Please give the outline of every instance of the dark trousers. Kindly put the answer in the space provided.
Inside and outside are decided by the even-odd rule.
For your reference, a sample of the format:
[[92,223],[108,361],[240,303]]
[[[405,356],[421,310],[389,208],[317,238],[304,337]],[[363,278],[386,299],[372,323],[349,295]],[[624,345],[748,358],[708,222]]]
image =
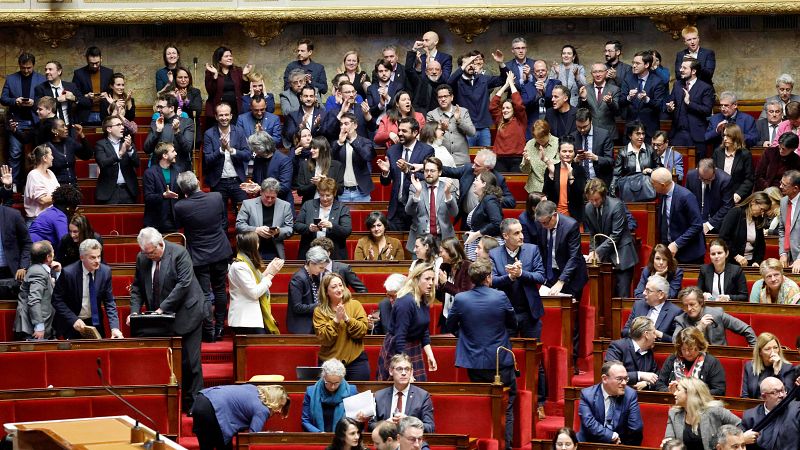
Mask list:
[[[517,393],[517,387],[516,378],[513,366],[500,367],[500,374],[503,385],[508,388],[508,402],[506,410],[505,439],[505,449],[508,450],[512,449],[513,432],[514,424],[514,415],[513,413],[514,403]],[[467,369],[467,373],[471,382],[494,383],[495,369]]]
[[507,172],[518,173],[521,171],[520,166],[522,158],[521,156],[498,156],[496,162],[495,169],[499,172]]
[[[211,303],[213,307],[214,318],[209,316],[204,319],[203,326],[203,333],[207,336],[215,330],[222,330],[225,321],[227,316],[228,304],[228,298],[226,294],[226,281],[228,269],[228,261],[224,259],[213,263],[194,266],[194,273],[205,295],[206,303]],[[207,305],[206,310],[212,310]]]
[[212,402],[202,394],[198,394],[192,411],[193,421],[193,432],[197,437],[200,450],[232,450],[232,443],[225,444],[221,429]]
[[357,358],[345,366],[346,370],[345,380],[349,381],[370,381],[370,368],[366,352],[362,352]]
[[613,294],[613,297],[622,298],[630,298],[630,293],[633,275],[633,266],[629,269],[625,270],[614,270],[613,272],[615,283]]
[[405,214],[404,205],[398,201],[397,209],[394,214],[388,217],[388,227],[390,231],[409,231],[412,222],[411,217]]
[[[542,324],[541,319],[534,319],[528,311],[522,313],[516,312],[517,325],[517,329],[508,329],[510,337],[534,338],[541,341]],[[540,361],[538,371],[537,402],[538,406],[544,406],[547,395],[547,384],[543,361]]]
[[182,378],[181,382],[182,400],[185,411],[190,411],[196,396],[203,388],[203,379],[201,361],[201,345],[202,327],[199,323],[193,330],[181,336],[183,344],[182,359]]
[[96,204],[131,204],[135,203],[135,199],[129,192],[126,185],[121,185],[117,184],[113,189],[113,191],[111,195],[107,201],[97,201]]
[[231,207],[234,214],[235,215],[241,202],[247,199],[247,195],[240,187],[241,181],[238,176],[231,178],[222,178],[217,185],[212,188],[212,191],[218,192],[222,195],[224,204],[227,205],[230,200],[231,203]]

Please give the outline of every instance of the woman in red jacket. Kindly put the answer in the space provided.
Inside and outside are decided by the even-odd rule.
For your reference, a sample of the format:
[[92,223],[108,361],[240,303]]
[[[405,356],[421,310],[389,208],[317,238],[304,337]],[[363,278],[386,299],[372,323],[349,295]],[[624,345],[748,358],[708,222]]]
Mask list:
[[215,116],[215,110],[217,105],[222,102],[228,103],[231,107],[232,123],[235,124],[238,116],[238,108],[241,103],[242,95],[242,83],[248,83],[247,77],[252,69],[252,64],[246,64],[244,68],[234,65],[231,49],[221,46],[214,51],[212,58],[213,64],[207,62],[205,70],[205,86],[208,93],[208,99],[205,106],[205,129],[209,128],[216,123]]
[[[520,172],[520,166],[523,150],[526,144],[525,129],[527,125],[527,116],[521,97],[514,83],[515,78],[513,72],[509,70],[506,82],[491,99],[489,109],[497,128],[494,145],[494,150],[497,155],[496,170],[500,172]],[[511,93],[510,97],[502,102],[502,97],[508,88]]]

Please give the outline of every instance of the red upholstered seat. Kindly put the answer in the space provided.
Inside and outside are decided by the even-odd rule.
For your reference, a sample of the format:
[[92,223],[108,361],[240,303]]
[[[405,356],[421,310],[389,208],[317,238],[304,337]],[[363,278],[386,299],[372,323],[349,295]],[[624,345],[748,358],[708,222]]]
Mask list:
[[650,223],[649,217],[647,211],[639,210],[630,210],[631,213],[637,223],[637,228],[634,233],[643,243],[648,244],[655,244],[648,242],[648,235],[651,227],[655,227],[655,224]]
[[659,447],[663,439],[664,431],[668,418],[668,413],[671,405],[664,405],[648,403],[640,403],[640,410],[642,417],[642,421],[644,424],[644,436],[642,444],[643,447]]
[[2,309],[0,312],[0,339],[4,342],[8,342],[14,340],[14,330],[13,332],[15,316],[16,312],[15,309]]
[[[303,432],[301,422],[304,393],[290,393],[289,397],[291,401],[291,407],[289,412],[289,416],[285,419],[278,415],[273,415],[267,422],[264,429],[266,431]],[[255,448],[251,446],[250,449]]]
[[800,317],[795,316],[752,314],[750,319],[750,323],[754,330],[756,335],[768,331],[776,335],[780,341],[782,345],[789,346],[794,346],[795,340],[798,334],[797,330],[800,330]]
[[[138,349],[116,349],[109,351],[108,356],[109,365],[107,371],[110,385],[117,386],[148,385],[158,385],[169,384],[170,376],[168,350],[163,348],[142,348]],[[148,370],[140,370],[145,366]]]
[[46,357],[44,352],[14,352],[12,353],[0,353],[0,366],[6,369],[0,379],[0,389],[4,390],[9,389],[19,389],[42,388],[47,388]]
[[724,368],[726,384],[726,396],[735,397],[740,397],[742,388],[743,368],[746,360],[737,358],[718,357],[718,359]]
[[[46,368],[47,382],[54,387],[66,387],[95,386],[100,384],[97,372],[97,359],[100,358],[103,369],[109,367],[109,358],[107,350],[81,350],[76,351],[61,352],[55,351],[46,352]],[[103,370],[103,382],[109,383],[107,370]]]
[[287,260],[296,260],[298,259],[300,240],[284,240],[285,255]]
[[485,437],[493,436],[493,419],[491,413],[491,399],[487,396],[436,396],[432,397],[436,420],[436,433],[467,434],[481,440],[494,441]]
[[77,418],[92,417],[92,408],[91,403],[88,398],[61,398],[20,400],[15,403],[15,420],[20,421],[29,421],[56,420]]
[[129,289],[133,282],[133,276],[127,275],[118,275],[114,274],[112,278],[112,291],[115,296],[126,296],[130,295],[130,289]]
[[297,380],[295,369],[298,366],[318,366],[317,356],[318,346],[281,346],[279,350],[275,348],[265,347],[248,347],[246,351],[247,368],[244,379],[248,379],[255,375],[274,374],[283,375],[286,380]]

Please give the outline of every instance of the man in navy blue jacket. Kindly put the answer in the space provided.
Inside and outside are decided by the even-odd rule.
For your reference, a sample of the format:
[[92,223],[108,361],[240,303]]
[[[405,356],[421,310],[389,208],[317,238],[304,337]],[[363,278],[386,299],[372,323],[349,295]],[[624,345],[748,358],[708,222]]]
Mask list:
[[706,249],[703,230],[703,225],[697,201],[693,194],[685,188],[673,182],[670,170],[663,168],[658,168],[650,175],[654,189],[658,195],[660,203],[657,207],[656,214],[656,223],[659,229],[660,243],[666,245],[680,263],[689,264],[703,264]]
[[725,172],[721,169],[716,167],[711,157],[700,160],[697,169],[690,170],[686,177],[686,188],[694,194],[698,206],[700,210],[704,233],[717,233],[728,211],[734,206],[733,196],[735,185],[742,180],[735,181]]
[[371,175],[371,162],[376,155],[372,141],[363,136],[358,135],[356,116],[350,113],[345,113],[340,120],[340,133],[338,138],[332,145],[332,157],[341,163],[344,168],[344,192],[338,199],[343,202],[369,202],[371,199],[370,195],[374,187]]
[[[482,146],[487,147],[491,145],[491,136],[489,130],[493,123],[488,109],[491,90],[504,84],[506,78],[505,73],[508,69],[503,67],[499,76],[490,76],[478,72],[476,61],[479,59],[484,60],[481,52],[474,50],[459,59],[460,68],[453,72],[448,79],[448,83],[454,90],[456,104],[467,109],[476,129],[476,133],[467,139],[470,146]],[[493,57],[499,63],[503,63],[502,54],[494,53]]]
[[745,143],[748,148],[759,144],[760,136],[754,118],[750,115],[738,111],[738,99],[735,93],[730,91],[726,91],[719,94],[720,112],[711,116],[708,127],[705,134],[705,139],[712,148],[717,148],[721,143],[726,123],[734,123],[739,126],[745,138]]
[[698,61],[700,65],[698,73],[698,78],[708,84],[713,86],[713,77],[716,65],[715,52],[709,49],[700,47],[700,42],[698,29],[693,26],[688,26],[683,28],[681,32],[686,48],[676,53],[675,62],[675,73],[677,78],[682,62],[688,58],[692,58]]
[[670,132],[670,141],[673,145],[682,146],[694,146],[698,151],[698,158],[702,159],[706,155],[705,133],[708,123],[708,117],[711,113],[714,103],[714,91],[712,86],[698,79],[697,75],[700,69],[700,64],[695,60],[686,60],[681,63],[680,70],[680,81],[676,81],[665,105],[665,111],[672,115],[672,126]]
[[216,117],[217,125],[210,128],[205,132],[203,149],[205,166],[204,171],[207,185],[214,191],[221,193],[226,203],[230,199],[234,213],[238,205],[248,197],[239,185],[247,180],[246,174],[247,164],[253,155],[247,145],[245,133],[238,127],[231,123],[232,118],[230,105],[223,102],[216,106]]
[[643,424],[636,391],[627,385],[628,379],[626,367],[619,361],[608,361],[603,364],[601,371],[601,382],[582,390],[579,403],[580,429],[577,437],[579,442],[589,442],[630,445],[637,446],[641,444],[643,437]]
[[281,122],[277,115],[267,112],[267,108],[266,99],[262,96],[256,96],[251,99],[250,104],[250,111],[239,115],[236,124],[245,134],[245,136],[249,136],[258,131],[264,131],[270,134],[274,141],[276,146],[282,144]]
[[314,44],[310,39],[306,38],[298,40],[296,51],[296,60],[289,63],[286,68],[284,74],[284,90],[289,90],[290,86],[289,73],[294,69],[303,69],[306,73],[306,80],[305,84],[312,84],[319,94],[327,94],[327,79],[324,66],[311,60],[314,49]]
[[625,108],[625,118],[627,122],[640,121],[645,125],[646,133],[646,142],[649,142],[654,134],[660,128],[660,117],[666,94],[665,83],[652,71],[653,55],[649,51],[637,52],[632,63],[632,73],[625,78],[621,91],[619,103],[620,107]]

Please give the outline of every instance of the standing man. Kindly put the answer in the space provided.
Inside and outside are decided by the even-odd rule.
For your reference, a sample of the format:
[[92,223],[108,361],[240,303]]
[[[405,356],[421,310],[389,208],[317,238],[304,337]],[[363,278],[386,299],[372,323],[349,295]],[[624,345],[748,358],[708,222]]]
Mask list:
[[101,50],[95,46],[89,46],[85,52],[86,66],[79,68],[74,71],[72,82],[76,85],[78,90],[82,95],[78,100],[78,122],[84,125],[99,125],[101,121],[100,108],[101,93],[106,91],[111,82],[114,71],[110,68],[102,66],[102,57]]
[[[546,62],[542,60],[536,60],[533,65],[533,82],[522,85],[520,92],[523,102],[526,106],[526,112],[528,116],[528,124],[527,128],[530,129],[533,122],[540,119],[544,119],[547,109],[552,107],[552,91],[554,87],[561,84],[560,80],[556,79],[548,79],[548,67]],[[526,137],[530,138],[529,133],[526,133]]]
[[624,82],[632,71],[632,67],[620,60],[623,47],[622,43],[617,40],[606,41],[604,48],[605,65],[608,69],[606,79],[620,88],[622,88]]
[[[733,181],[730,175],[721,169],[716,168],[714,162],[710,157],[700,160],[697,169],[690,170],[686,177],[686,188],[693,193],[700,210],[704,235],[712,232],[716,233],[727,213],[734,205],[733,195],[734,191]],[[738,184],[745,180],[736,180]]]
[[[164,142],[172,143],[177,154],[176,166],[179,172],[193,170],[192,159],[194,147],[195,131],[194,121],[186,117],[180,117],[177,113],[179,106],[178,100],[173,94],[163,93],[158,96],[156,107],[159,116],[151,122],[150,130],[144,144],[144,152],[151,155],[159,143]],[[158,162],[154,158],[153,163]]]
[[579,89],[579,101],[578,106],[581,108],[588,108],[591,114],[592,120],[597,127],[602,128],[610,134],[612,142],[617,139],[618,133],[615,120],[615,116],[619,113],[619,107],[620,87],[607,79],[609,69],[602,63],[594,63],[591,67],[591,73],[593,81],[591,85],[587,86],[581,86]]
[[234,212],[238,210],[238,205],[248,197],[240,186],[246,179],[247,164],[253,155],[247,145],[245,133],[238,127],[230,123],[232,119],[230,104],[222,102],[216,106],[216,116],[217,125],[210,128],[205,132],[203,150],[204,156],[206,185],[210,187],[212,191],[221,193],[226,203],[231,202],[231,208]]
[[572,107],[570,103],[570,91],[566,86],[559,84],[552,89],[552,107],[546,110],[545,119],[550,126],[552,135],[560,138],[576,132],[576,108]]
[[[496,368],[496,351],[501,346],[511,350],[509,331],[517,328],[516,313],[507,295],[503,292],[492,288],[492,262],[485,258],[479,258],[469,266],[468,274],[475,287],[471,290],[457,294],[447,319],[447,329],[458,334],[455,366],[466,368],[471,382],[493,382]],[[517,390],[513,359],[508,352],[501,352],[499,363],[501,380],[509,390],[508,406],[506,410],[505,447],[508,450],[512,448],[514,422],[513,409]]]
[[416,177],[410,177],[411,187],[405,207],[405,213],[412,218],[407,246],[408,251],[413,254],[417,236],[428,233],[443,240],[456,235],[453,226],[453,219],[458,213],[457,196],[452,192],[453,188],[449,181],[440,180],[442,169],[442,161],[432,156],[425,159],[423,167],[425,183],[421,183]]
[[287,88],[279,94],[281,108],[281,112],[285,117],[295,112],[300,108],[301,102],[301,91],[305,86],[309,86],[314,92],[315,101],[320,99],[315,87],[306,81],[306,72],[300,68],[294,68],[288,74],[288,79],[289,83]]
[[110,338],[115,339],[123,338],[119,325],[118,314],[112,290],[112,276],[111,269],[108,265],[101,263],[102,245],[96,239],[86,239],[79,245],[80,260],[65,267],[55,286],[52,305],[56,315],[55,324],[57,334],[68,339],[81,339],[85,326],[94,326],[102,337],[109,337],[104,327],[102,305],[110,327]]
[[[226,292],[226,281],[228,269],[228,261],[233,252],[227,237],[227,213],[221,194],[214,192],[205,193],[200,189],[198,179],[192,171],[186,171],[178,175],[177,184],[185,197],[174,205],[176,225],[183,228],[186,239],[186,247],[192,260],[194,273],[205,295],[206,318],[203,327],[203,341],[210,342],[222,339],[224,322],[227,317],[228,298]],[[210,313],[212,305],[214,310],[213,321]]]
[[697,78],[701,63],[693,59],[686,59],[680,65],[680,78],[675,83],[665,105],[665,111],[672,116],[672,121],[670,141],[673,145],[693,147],[697,149],[698,158],[702,159],[706,154],[705,131],[708,126],[708,117],[711,113],[714,103],[714,91],[712,86]]
[[236,217],[236,233],[244,233],[252,231],[258,234],[260,243],[259,251],[264,261],[270,261],[276,257],[285,260],[284,241],[292,235],[294,219],[292,208],[288,202],[278,198],[280,183],[274,178],[267,178],[261,184],[261,192],[259,197],[244,201]]
[[323,118],[324,110],[318,103],[318,97],[312,85],[306,85],[301,87],[298,106],[292,111],[283,112],[284,117],[283,132],[283,138],[284,148],[292,148],[294,143],[293,141],[297,133],[304,128],[310,130],[313,137],[322,135],[323,131],[321,127]]
[[441,65],[438,61],[432,60],[427,63],[425,71],[420,70],[420,60],[424,58],[424,54],[420,51],[408,51],[406,61],[406,88],[412,95],[412,101],[415,111],[425,113],[436,108],[437,104],[437,100],[435,96],[435,88],[441,84],[447,84],[448,78],[443,78]]
[[630,445],[639,446],[643,438],[643,424],[636,391],[627,385],[628,379],[626,367],[619,361],[606,361],[603,365],[601,371],[601,383],[582,389],[579,403],[580,429],[578,436],[578,442],[591,442]]
[[5,82],[0,99],[0,103],[7,108],[6,115],[10,132],[8,132],[8,158],[13,174],[13,183],[21,193],[25,182],[23,175],[23,150],[24,142],[19,139],[31,131],[38,120],[38,116],[34,112],[34,88],[46,81],[43,75],[34,71],[35,61],[35,56],[30,53],[24,52],[19,55],[18,60],[19,71],[6,76]]
[[143,223],[145,227],[153,227],[164,233],[176,231],[178,228],[175,221],[174,208],[175,203],[180,196],[177,186],[177,178],[178,172],[175,167],[176,153],[172,144],[166,143],[160,143],[156,148],[154,154],[158,162],[147,169],[144,174],[142,180],[144,195],[144,216]]
[[273,139],[276,146],[282,142],[281,123],[277,115],[267,111],[267,102],[263,95],[251,97],[249,112],[239,115],[237,121],[237,126],[244,132],[245,136],[250,136],[257,131],[266,131]]
[[[759,134],[752,116],[746,113],[742,113],[738,111],[738,100],[736,94],[730,91],[724,91],[719,96],[720,112],[713,115],[709,120],[709,124],[704,136],[707,143],[712,148],[718,147],[721,143],[725,128],[728,123],[734,123],[739,126],[745,138],[745,143],[748,148],[759,144]],[[776,134],[781,134],[779,130]]]
[[[148,227],[140,230],[137,241],[141,251],[137,256],[135,273],[130,295],[131,315],[139,314],[142,308],[158,314],[175,314],[172,332],[182,338],[182,375],[181,386],[183,410],[190,411],[196,395],[203,387],[203,377],[200,357],[201,345],[201,324],[205,314],[202,305],[204,299],[203,292],[194,274],[190,255],[182,246],[164,241],[162,236],[156,229]],[[130,315],[127,322],[130,326]]]
[[[406,83],[405,65],[398,63],[397,47],[394,45],[388,45],[382,49],[382,60],[388,63],[390,71],[390,81],[396,85],[398,90],[405,89]],[[372,78],[374,81],[378,76],[377,71],[373,71]]]
[[392,80],[392,65],[388,60],[381,59],[376,62],[373,74],[373,83],[367,88],[366,99],[370,107],[371,113],[376,118],[385,111],[397,92],[403,88]]
[[371,162],[376,156],[373,141],[364,136],[358,135],[358,124],[355,114],[345,113],[340,120],[340,132],[338,138],[332,145],[332,157],[341,163],[344,168],[343,180],[344,184],[344,193],[338,197],[340,202],[371,202],[371,193],[374,189],[374,184],[371,177]]
[[627,122],[641,121],[645,125],[646,133],[646,141],[650,140],[654,134],[660,127],[660,117],[666,94],[665,84],[656,74],[651,72],[653,61],[653,54],[648,51],[642,51],[635,54],[632,64],[632,71],[623,82],[621,90],[620,106],[626,108],[624,117]]
[[609,185],[612,179],[614,162],[613,151],[613,139],[608,130],[595,125],[595,121],[589,109],[580,106],[575,113],[575,122],[576,132],[572,133],[575,139],[577,152],[576,161],[583,165],[588,180],[598,177]]
[[438,122],[441,130],[443,131],[442,144],[452,155],[456,166],[460,167],[470,162],[468,138],[475,135],[476,130],[470,116],[469,110],[453,103],[454,95],[452,87],[446,83],[436,87],[435,93],[439,107],[427,113],[426,120]]
[[534,82],[533,68],[534,60],[527,56],[527,45],[526,40],[522,37],[517,37],[512,40],[512,51],[514,58],[507,62],[499,64],[501,68],[506,67],[514,73],[518,90],[522,91],[522,86],[528,83]]
[[46,81],[36,86],[34,90],[35,100],[38,102],[42,97],[49,96],[53,97],[57,103],[54,112],[56,117],[63,120],[67,126],[79,123],[76,113],[76,106],[81,99],[85,99],[76,84],[62,80],[63,69],[61,63],[57,61],[47,61],[45,68],[45,75]]
[[[490,76],[479,72],[478,66],[483,60],[483,56],[478,50],[474,50],[458,59],[460,66],[448,79],[447,83],[452,87],[455,97],[456,103],[470,111],[470,116],[476,130],[474,135],[467,139],[470,146],[478,146],[487,147],[491,146],[490,128],[493,123],[488,107],[492,89],[504,85],[506,78],[505,73],[507,69],[501,69],[501,76]],[[496,51],[492,56],[498,64],[502,63],[502,53]]]
[[423,52],[424,56],[418,63],[422,66],[419,68],[421,72],[426,72],[426,67],[429,61],[436,60],[441,66],[441,75],[445,80],[449,79],[452,71],[452,56],[443,52],[438,51],[439,35],[433,31],[429,31],[424,34],[421,41],[415,41],[411,51],[416,52]]
[[36,339],[37,340],[54,338],[53,321],[55,314],[51,303],[55,276],[61,271],[61,265],[54,261],[54,250],[49,241],[44,240],[31,244],[30,249],[30,267],[24,275],[20,289],[14,326],[14,335],[16,340]]
[[136,172],[140,161],[130,135],[125,136],[123,121],[119,116],[107,116],[103,122],[104,138],[98,141],[95,147],[95,158],[100,172],[96,184],[95,199],[98,204],[132,204],[137,202],[138,196],[138,176]]
[[685,188],[673,182],[671,172],[664,168],[657,168],[651,175],[653,186],[659,197],[660,204],[657,208],[656,215],[656,221],[659,231],[659,242],[667,246],[678,261],[685,264],[702,264],[706,249],[703,231],[703,225],[697,201],[693,194]]
[[404,353],[393,355],[390,360],[389,373],[393,381],[393,385],[375,392],[376,415],[370,418],[368,429],[373,429],[381,422],[385,420],[397,424],[406,416],[415,417],[423,422],[425,432],[434,433],[435,426],[432,400],[428,392],[412,384],[413,368],[409,356]]
[[784,173],[780,183],[780,188],[783,195],[780,202],[780,220],[778,224],[778,237],[780,260],[784,267],[791,266],[793,274],[800,273],[800,227],[797,223],[798,214],[800,213],[800,205],[797,204],[800,197],[800,173],[796,170],[789,170]]
[[300,69],[305,73],[303,85],[310,84],[315,88],[320,95],[327,93],[327,79],[324,66],[311,60],[314,49],[314,44],[309,38],[302,38],[298,40],[296,50],[296,60],[289,63],[284,72],[284,90],[290,89],[290,82],[295,83],[290,78],[290,74],[293,70]]
[[682,29],[681,34],[687,47],[676,54],[674,72],[677,78],[680,71],[680,67],[685,60],[690,59],[694,59],[699,63],[700,67],[697,74],[698,78],[713,87],[713,77],[716,65],[715,52],[709,49],[700,47],[699,30],[693,26],[687,26]]
[[[587,182],[585,189],[587,201],[584,210],[584,228],[592,237],[590,245],[589,261],[611,262],[614,266],[613,272],[615,281],[613,297],[629,298],[634,268],[639,260],[632,236],[628,226],[627,213],[624,203],[618,199],[608,196],[607,185],[602,179],[594,178]],[[608,237],[595,236],[601,233]]]

